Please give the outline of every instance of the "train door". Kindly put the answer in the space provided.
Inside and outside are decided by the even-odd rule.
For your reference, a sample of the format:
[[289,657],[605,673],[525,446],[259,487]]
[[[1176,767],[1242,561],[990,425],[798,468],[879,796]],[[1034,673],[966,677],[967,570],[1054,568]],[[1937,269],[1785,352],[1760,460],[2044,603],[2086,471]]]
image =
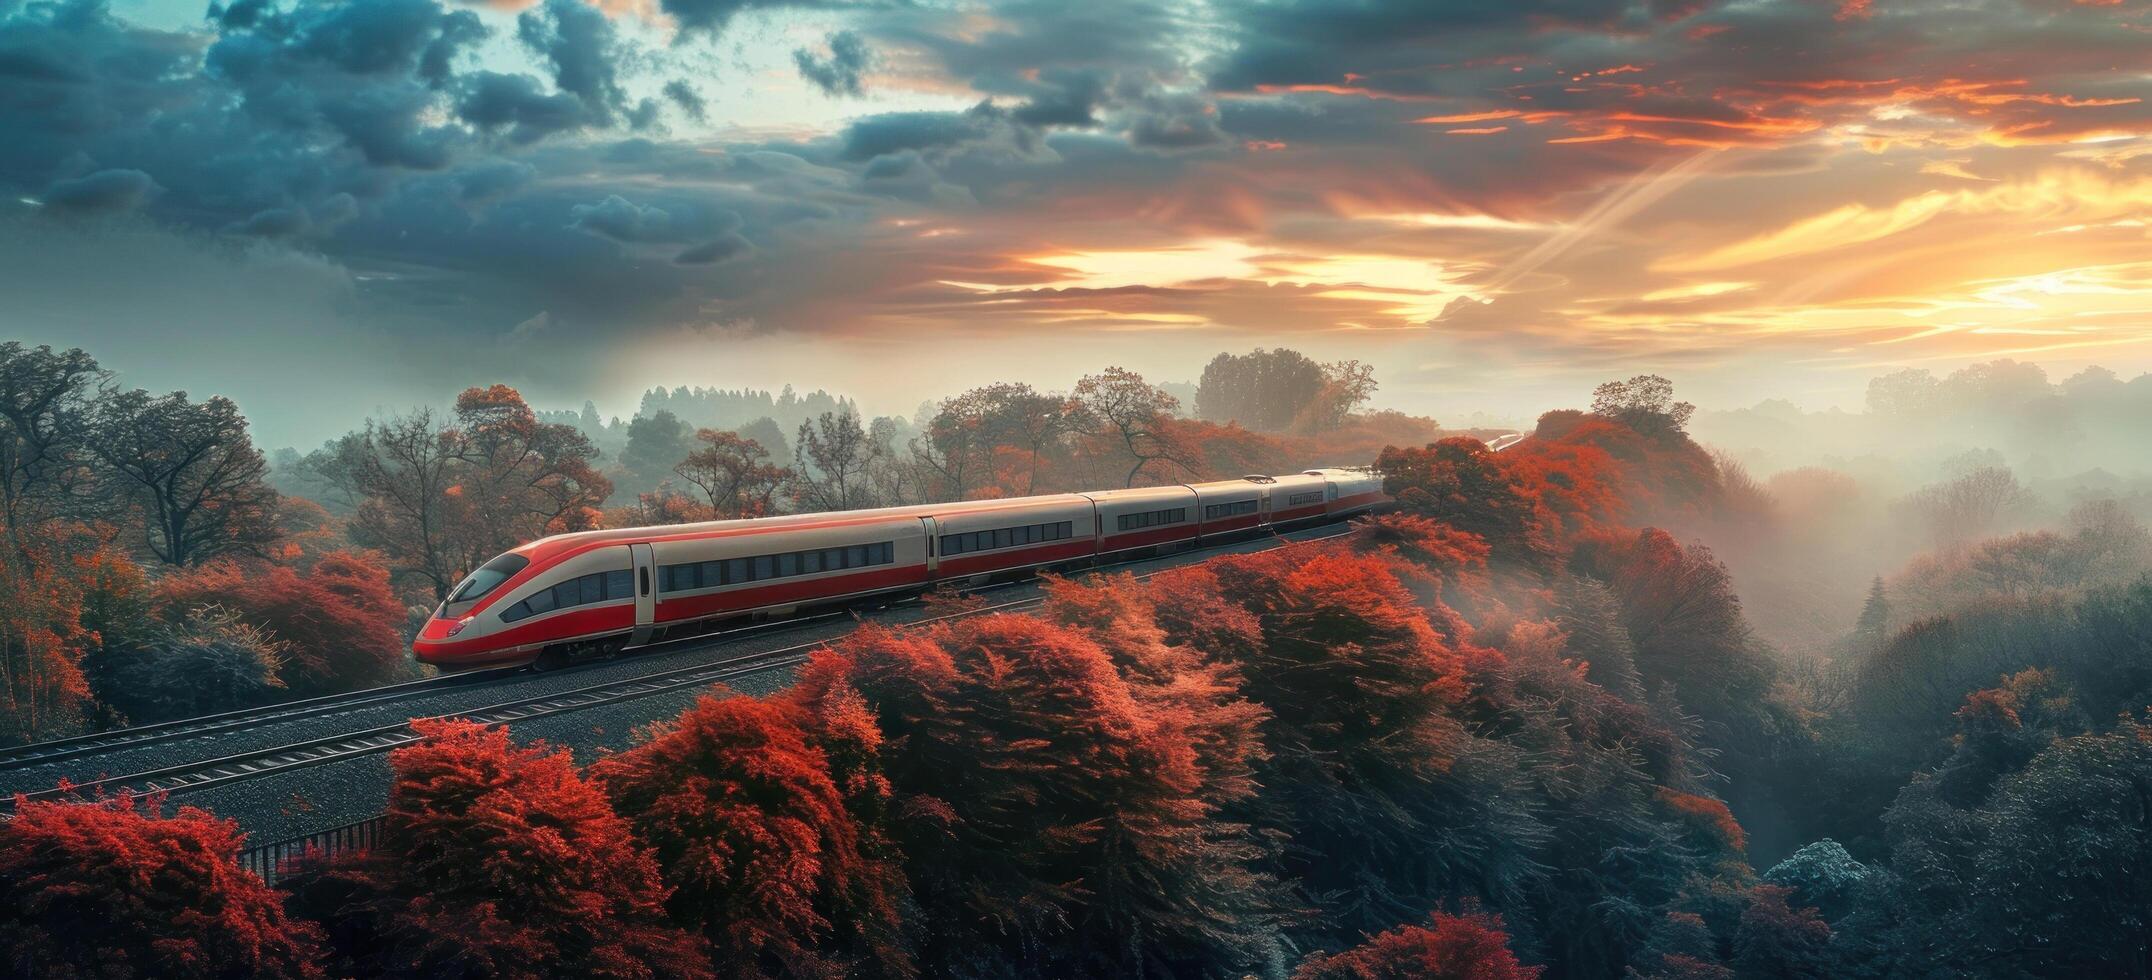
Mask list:
[[630,645],[641,645],[650,641],[654,632],[654,613],[656,586],[656,569],[651,545],[643,542],[630,545],[633,560],[636,589],[635,629],[629,641]]
[[924,530],[926,555],[927,577],[930,581],[938,575],[938,524],[933,516],[922,516],[920,520]]

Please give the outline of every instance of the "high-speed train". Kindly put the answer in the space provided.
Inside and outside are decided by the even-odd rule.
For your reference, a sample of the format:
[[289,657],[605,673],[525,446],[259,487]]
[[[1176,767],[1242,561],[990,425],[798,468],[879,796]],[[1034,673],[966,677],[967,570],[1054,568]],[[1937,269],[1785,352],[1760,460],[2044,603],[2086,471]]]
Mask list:
[[941,582],[983,580],[994,576],[1081,564],[1109,556],[1262,532],[1271,528],[1335,519],[1372,508],[1383,499],[1380,478],[1366,471],[1334,468],[1216,482],[561,534],[525,544],[486,563],[458,584],[413,642],[417,657],[447,670],[534,663],[546,667],[706,630],[717,622],[748,616],[785,615],[802,608],[921,592]]

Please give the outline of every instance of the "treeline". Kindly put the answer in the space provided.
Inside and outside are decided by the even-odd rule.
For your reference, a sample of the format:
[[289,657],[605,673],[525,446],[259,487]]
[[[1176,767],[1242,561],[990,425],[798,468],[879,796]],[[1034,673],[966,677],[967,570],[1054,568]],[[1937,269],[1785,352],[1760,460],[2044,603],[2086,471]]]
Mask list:
[[[914,421],[838,408],[803,420],[786,433],[767,417],[738,429],[698,426],[667,408],[655,409],[624,424],[625,442],[598,470],[621,491],[603,520],[612,525],[654,524],[1125,486],[1298,469],[1324,462],[1363,462],[1390,442],[1424,440],[1434,432],[1434,422],[1397,413],[1356,411],[1376,390],[1370,370],[1352,361],[1323,367],[1295,352],[1259,350],[1245,356],[1223,355],[1206,371],[1197,397],[1211,407],[1188,419],[1178,399],[1134,372],[1114,367],[1082,378],[1068,392],[1046,392],[1018,382],[983,385],[926,407]],[[1265,388],[1278,365],[1306,365],[1314,384]]]

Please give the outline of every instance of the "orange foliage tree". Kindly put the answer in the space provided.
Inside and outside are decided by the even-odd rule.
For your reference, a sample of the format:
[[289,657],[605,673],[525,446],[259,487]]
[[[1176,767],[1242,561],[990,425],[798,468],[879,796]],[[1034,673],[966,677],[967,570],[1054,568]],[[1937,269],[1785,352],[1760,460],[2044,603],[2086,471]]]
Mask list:
[[91,804],[19,802],[13,819],[0,824],[0,967],[12,976],[48,978],[127,977],[185,978],[314,977],[319,934],[309,923],[287,920],[280,895],[234,861],[244,839],[235,824],[189,807],[166,819],[155,814],[162,801],[121,796]]
[[178,610],[212,604],[224,607],[266,632],[281,645],[284,661],[278,677],[294,696],[302,697],[373,686],[398,676],[406,662],[400,631],[406,612],[390,587],[388,571],[368,553],[339,551],[325,553],[304,571],[281,565],[244,567],[226,562],[167,576],[157,586],[158,601],[170,619]]
[[80,591],[61,572],[51,548],[32,544],[22,549],[0,549],[0,700],[0,744],[16,744],[63,736],[78,731],[90,706],[90,688],[81,667],[82,646],[91,639],[81,625]]
[[1429,925],[1407,925],[1376,935],[1360,946],[1341,953],[1313,956],[1295,971],[1292,980],[1533,980],[1541,974],[1541,967],[1522,965],[1509,947],[1509,937],[1499,916],[1474,913],[1455,915],[1436,912]]
[[[1170,641],[1211,648],[1232,657],[1242,678],[1241,693],[1270,712],[1261,729],[1269,755],[1258,770],[1265,792],[1256,820],[1290,840],[1279,870],[1311,895],[1328,896],[1335,919],[1346,928],[1380,928],[1440,884],[1453,852],[1427,844],[1430,821],[1448,820],[1459,783],[1448,780],[1466,735],[1448,712],[1466,695],[1462,655],[1431,627],[1429,619],[1382,557],[1333,552],[1307,557],[1270,554],[1225,558],[1157,577],[1157,604]],[[1242,608],[1243,616],[1216,608],[1221,598]]]
[[[592,772],[650,847],[672,893],[668,904],[677,920],[693,924],[706,936],[731,977],[910,976],[912,966],[899,934],[905,882],[872,828],[861,826],[846,791],[871,792],[857,783],[841,787],[825,753],[810,732],[810,712],[793,701],[706,697],[644,745],[594,765]],[[851,742],[860,752],[872,752],[872,738]]]
[[639,848],[602,793],[579,776],[567,752],[513,745],[505,731],[462,721],[413,721],[425,740],[390,754],[395,777],[381,842],[372,850],[334,863],[304,862],[292,877],[293,905],[326,925],[342,972],[372,975],[478,978],[511,976],[704,977],[714,975],[700,939],[673,926],[664,915],[665,888],[650,856]]
[[1501,559],[1536,564],[1547,547],[1530,492],[1481,441],[1467,437],[1451,437],[1419,449],[1391,447],[1379,454],[1374,465],[1384,475],[1384,488],[1405,510],[1426,516],[1482,538]]
[[932,934],[922,946],[922,967],[934,974],[1175,974],[1223,964],[1248,965],[1265,939],[1267,884],[1248,867],[1257,855],[1243,828],[1216,819],[1213,802],[1202,797],[1204,755],[1186,726],[1161,722],[1095,639],[1078,630],[1030,617],[990,616],[905,635],[869,626],[818,657],[800,681],[807,696],[842,687],[856,690],[882,730],[882,768],[896,791],[891,823]]

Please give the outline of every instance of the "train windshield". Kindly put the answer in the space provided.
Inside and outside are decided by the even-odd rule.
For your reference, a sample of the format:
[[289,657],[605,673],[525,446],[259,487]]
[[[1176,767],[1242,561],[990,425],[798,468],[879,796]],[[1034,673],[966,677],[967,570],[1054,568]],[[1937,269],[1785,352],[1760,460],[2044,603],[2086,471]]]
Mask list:
[[503,554],[488,562],[469,575],[449,598],[448,603],[452,604],[470,601],[482,598],[529,564],[528,558],[513,554]]

